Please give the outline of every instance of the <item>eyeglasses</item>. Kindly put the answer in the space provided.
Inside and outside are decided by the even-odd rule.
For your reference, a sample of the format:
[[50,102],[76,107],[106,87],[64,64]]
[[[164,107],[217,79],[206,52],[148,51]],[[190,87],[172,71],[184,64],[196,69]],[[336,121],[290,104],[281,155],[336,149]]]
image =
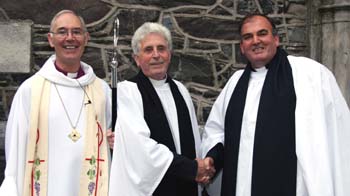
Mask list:
[[64,38],[68,37],[69,33],[70,32],[73,37],[78,38],[82,38],[84,35],[85,31],[82,29],[78,28],[70,29],[71,30],[64,28],[60,28],[62,29],[58,29],[57,32],[53,32],[49,31],[54,35],[55,35],[59,38]]

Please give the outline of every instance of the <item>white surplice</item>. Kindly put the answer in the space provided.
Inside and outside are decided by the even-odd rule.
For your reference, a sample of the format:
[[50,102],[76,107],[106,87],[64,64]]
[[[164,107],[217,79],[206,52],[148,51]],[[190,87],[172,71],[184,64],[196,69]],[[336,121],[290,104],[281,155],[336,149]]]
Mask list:
[[[296,96],[295,124],[296,138],[297,172],[297,196],[350,196],[350,191],[350,114],[349,109],[332,73],[324,66],[308,58],[303,57],[287,56],[291,65]],[[236,196],[250,196],[251,188],[253,149],[256,119],[256,114],[265,75],[261,80],[261,70],[252,74],[249,82],[246,101],[243,118],[238,165],[236,191]],[[244,70],[239,70],[230,79],[222,91],[214,104],[205,127],[202,140],[202,156],[205,156],[208,151],[218,143],[224,143],[224,125],[226,110],[233,91]],[[210,195],[219,195],[221,183],[220,175],[209,188]]]
[[[54,65],[55,54],[48,59],[40,70],[36,73],[48,80],[52,82],[51,85],[48,124],[49,128],[48,149],[48,191],[47,195],[53,196],[72,195],[78,195],[80,178],[82,157],[84,149],[84,133],[85,121],[83,97],[86,96],[79,83],[84,87],[92,82],[96,77],[91,66],[81,62],[81,65],[85,75],[76,80],[72,79],[57,71]],[[6,161],[5,178],[0,188],[0,196],[19,196],[22,194],[26,155],[26,151],[28,136],[31,95],[31,88],[32,76],[22,84],[18,89],[12,103],[9,117],[7,122],[5,143]],[[77,129],[82,136],[77,142],[73,142],[68,136],[72,129],[66,113],[59,97],[53,83],[56,83],[58,91],[66,108],[73,125],[77,122]],[[106,123],[110,126],[111,120],[111,91],[107,83],[103,82],[103,87],[107,101],[106,106]],[[81,109],[83,107],[79,120],[77,120]]]
[[[118,84],[118,117],[116,127],[115,139],[110,179],[110,187],[109,196],[125,195],[134,196],[150,196],[158,186],[169,167],[173,159],[173,154],[165,145],[158,143],[150,137],[151,133],[144,118],[142,97],[135,82],[125,81]],[[160,81],[152,80],[151,81],[160,99],[166,115],[173,137],[177,153],[180,154],[181,150],[176,106],[168,83],[164,80]],[[189,111],[195,143],[197,157],[199,157],[200,138],[199,134],[197,121],[192,101],[190,95],[185,87],[180,82],[176,81],[175,82],[185,101]]]

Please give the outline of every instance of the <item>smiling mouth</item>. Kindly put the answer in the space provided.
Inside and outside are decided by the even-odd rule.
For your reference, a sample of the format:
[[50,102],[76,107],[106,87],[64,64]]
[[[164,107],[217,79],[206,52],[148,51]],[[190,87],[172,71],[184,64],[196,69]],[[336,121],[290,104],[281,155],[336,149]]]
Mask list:
[[161,61],[163,62],[158,62],[150,63],[150,65],[161,65],[165,62]]
[[258,52],[257,53],[264,51],[265,48],[260,46],[259,47],[255,47],[251,50],[254,52]]
[[63,46],[64,49],[75,49],[79,47],[77,46],[75,46],[69,45],[67,46]]

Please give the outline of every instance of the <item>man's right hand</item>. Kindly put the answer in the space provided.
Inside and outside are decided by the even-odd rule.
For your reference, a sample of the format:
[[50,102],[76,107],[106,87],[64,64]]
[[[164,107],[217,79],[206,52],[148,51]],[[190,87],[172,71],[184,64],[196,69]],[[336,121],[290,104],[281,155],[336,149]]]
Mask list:
[[207,157],[204,159],[196,159],[198,166],[196,179],[195,180],[199,183],[207,184],[211,181],[210,180],[214,175],[216,171],[215,172],[214,162],[212,158],[211,157]]
[[111,150],[112,149],[114,148],[114,144],[115,138],[114,138],[115,136],[114,131],[113,133],[111,129],[108,129],[106,134],[108,143]]

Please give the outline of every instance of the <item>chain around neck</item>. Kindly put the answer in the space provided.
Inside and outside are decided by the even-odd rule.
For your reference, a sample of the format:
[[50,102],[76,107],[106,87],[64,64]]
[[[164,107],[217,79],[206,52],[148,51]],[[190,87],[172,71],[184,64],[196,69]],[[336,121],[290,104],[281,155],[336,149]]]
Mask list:
[[84,104],[85,97],[85,93],[83,93],[84,95],[82,101],[81,107],[79,113],[79,114],[75,123],[76,124],[73,124],[71,119],[68,113],[68,111],[59,92],[57,87],[56,83],[53,83],[55,87],[57,93],[64,109],[65,113],[70,124],[73,129],[76,129],[78,123],[81,115]]

